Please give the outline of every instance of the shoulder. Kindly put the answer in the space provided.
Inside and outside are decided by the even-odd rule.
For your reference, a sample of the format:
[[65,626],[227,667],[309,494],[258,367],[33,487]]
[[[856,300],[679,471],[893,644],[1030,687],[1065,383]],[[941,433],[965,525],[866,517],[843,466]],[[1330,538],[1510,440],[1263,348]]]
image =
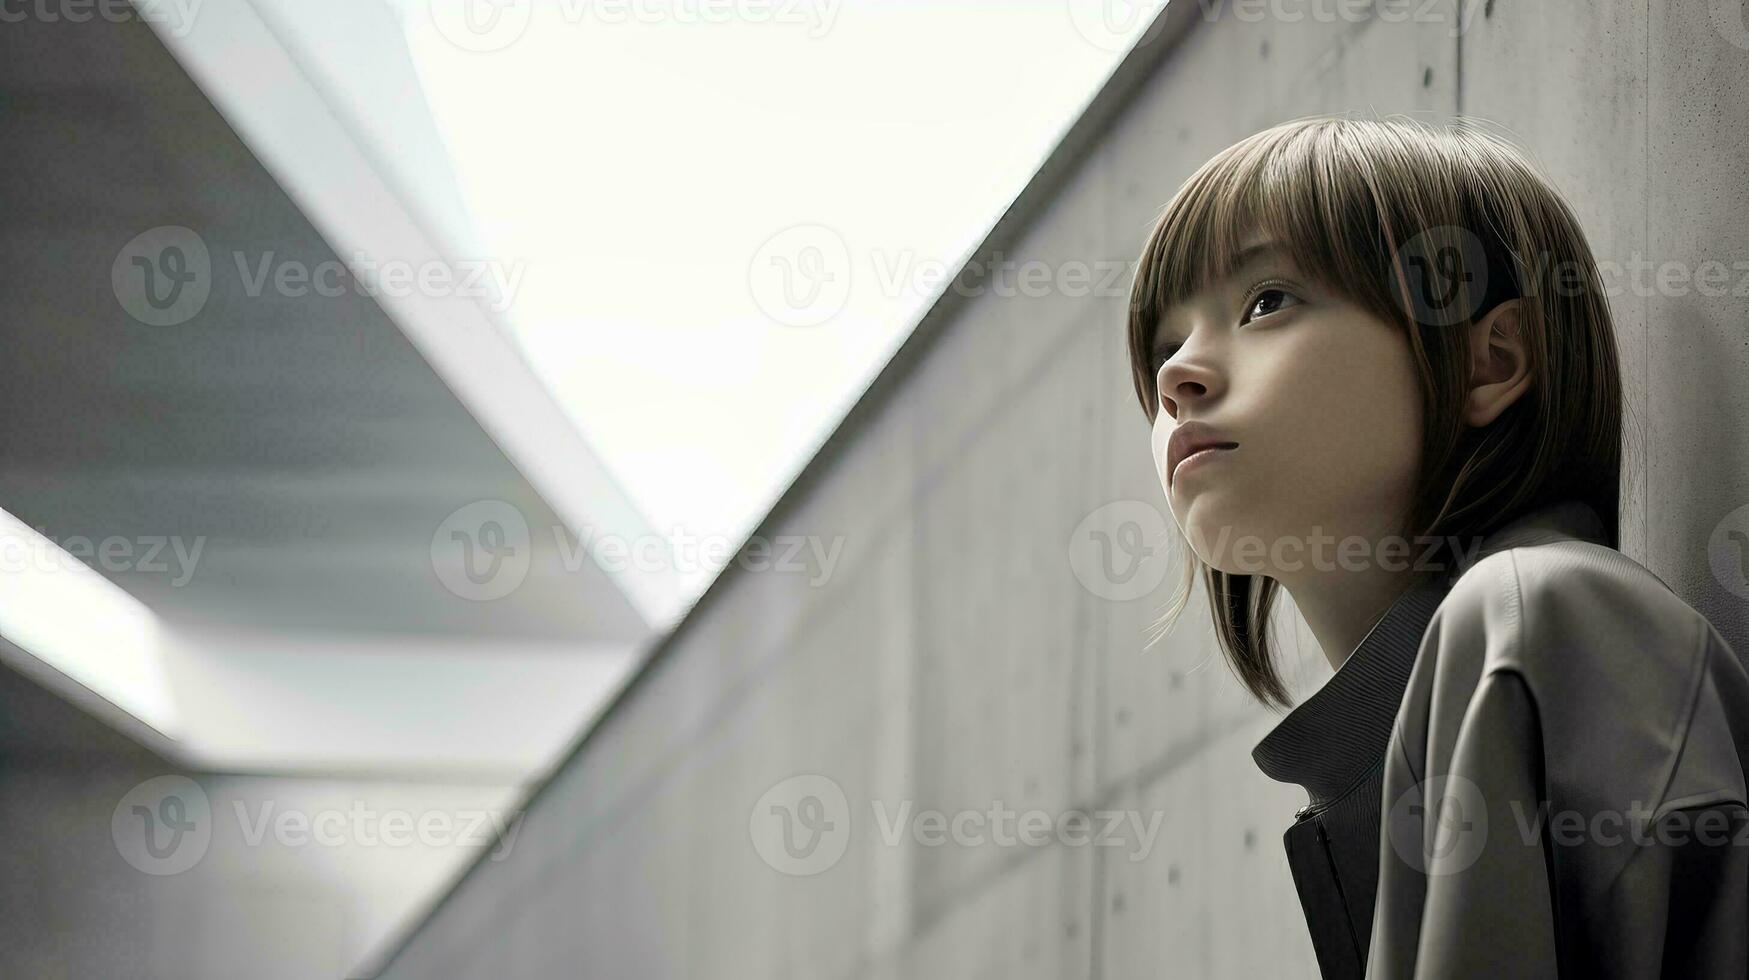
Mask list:
[[1511,548],[1489,555],[1461,572],[1435,616],[1487,633],[1490,666],[1521,670],[1532,676],[1615,669],[1638,672],[1662,665],[1673,669],[1691,660],[1701,649],[1710,627],[1705,618],[1649,570],[1616,549],[1588,541],[1572,539]]
[[1620,732],[1637,730],[1662,743],[1681,742],[1703,701],[1716,700],[1722,712],[1749,715],[1749,670],[1708,621],[1649,570],[1611,547],[1571,538],[1509,549],[1489,555],[1462,572],[1436,611],[1418,656],[1448,689],[1473,686],[1492,674],[1509,674],[1523,686],[1548,736],[1564,733],[1576,751],[1620,745]]
[[1536,733],[1553,797],[1652,801],[1727,787],[1740,798],[1742,778],[1733,748],[1749,715],[1749,670],[1711,624],[1653,573],[1613,548],[1572,538],[1491,553],[1464,571],[1437,609],[1417,659],[1428,712],[1455,711],[1442,730],[1461,733],[1471,700],[1484,690],[1511,687],[1525,724]]

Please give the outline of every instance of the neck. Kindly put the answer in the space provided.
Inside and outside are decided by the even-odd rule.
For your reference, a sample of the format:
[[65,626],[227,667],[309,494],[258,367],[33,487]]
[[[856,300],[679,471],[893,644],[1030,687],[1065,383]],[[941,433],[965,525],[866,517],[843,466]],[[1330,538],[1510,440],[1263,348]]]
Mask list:
[[1333,671],[1339,669],[1397,598],[1417,583],[1418,577],[1412,570],[1394,571],[1373,567],[1363,570],[1337,570],[1281,581],[1319,644]]

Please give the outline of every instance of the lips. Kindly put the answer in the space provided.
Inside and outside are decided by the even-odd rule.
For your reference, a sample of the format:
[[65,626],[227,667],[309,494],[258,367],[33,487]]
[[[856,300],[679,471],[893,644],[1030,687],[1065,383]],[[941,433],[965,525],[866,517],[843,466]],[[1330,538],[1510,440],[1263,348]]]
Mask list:
[[1180,463],[1194,454],[1207,449],[1236,449],[1239,443],[1228,438],[1221,432],[1202,422],[1191,421],[1177,427],[1168,440],[1166,468],[1169,485]]

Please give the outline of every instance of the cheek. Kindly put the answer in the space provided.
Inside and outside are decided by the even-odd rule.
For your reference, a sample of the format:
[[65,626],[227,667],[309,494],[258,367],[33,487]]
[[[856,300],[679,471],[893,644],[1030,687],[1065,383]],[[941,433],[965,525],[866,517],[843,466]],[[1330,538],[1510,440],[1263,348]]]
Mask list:
[[1322,498],[1328,506],[1351,500],[1369,508],[1396,506],[1411,490],[1420,450],[1421,406],[1415,371],[1407,345],[1384,324],[1361,331],[1333,332],[1334,339],[1302,357],[1274,389],[1272,413],[1279,422],[1277,446],[1292,459],[1284,462],[1283,473],[1294,473],[1304,491]]

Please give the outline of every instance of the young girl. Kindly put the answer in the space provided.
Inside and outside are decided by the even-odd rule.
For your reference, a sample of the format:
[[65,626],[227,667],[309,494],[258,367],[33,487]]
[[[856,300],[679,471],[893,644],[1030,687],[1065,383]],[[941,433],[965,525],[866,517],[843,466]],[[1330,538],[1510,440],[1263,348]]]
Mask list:
[[1616,550],[1623,403],[1611,316],[1592,254],[1570,209],[1509,143],[1470,127],[1317,117],[1267,129],[1221,152],[1188,179],[1165,209],[1138,262],[1127,329],[1136,390],[1151,424],[1158,472],[1188,558],[1184,586],[1166,620],[1177,619],[1199,570],[1219,642],[1239,680],[1264,705],[1291,707],[1266,627],[1278,586],[1286,589],[1336,673],[1257,744],[1253,758],[1268,776],[1304,786],[1309,798],[1284,836],[1293,877],[1325,977],[1749,976],[1749,823],[1744,766],[1749,757],[1749,671],[1713,628],[1654,575]]

